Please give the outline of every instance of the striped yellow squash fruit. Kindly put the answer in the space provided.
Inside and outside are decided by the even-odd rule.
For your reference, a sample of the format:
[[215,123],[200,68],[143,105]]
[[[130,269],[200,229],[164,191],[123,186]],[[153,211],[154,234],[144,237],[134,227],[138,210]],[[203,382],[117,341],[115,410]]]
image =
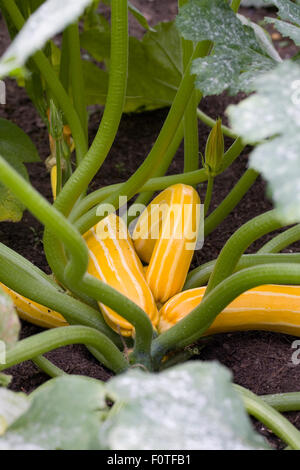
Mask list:
[[[205,334],[206,335],[236,331],[251,330],[262,330],[278,332],[298,336],[300,336],[300,286],[265,285],[250,290],[239,296],[220,313]],[[206,287],[202,287],[185,291],[177,295],[171,299],[163,306],[160,312],[160,320],[158,329],[161,334],[170,328],[191,312],[194,308],[200,304],[205,292]]]
[[182,184],[176,184],[163,191],[152,201],[139,218],[133,234],[134,246],[139,256],[145,263],[149,263],[146,275],[147,281],[157,302],[162,304],[182,290],[192,259],[197,240],[200,218],[200,197],[193,187]]
[[[84,236],[89,252],[89,258],[88,273],[113,287],[141,307],[148,315],[151,320],[154,327],[156,328],[158,323],[158,311],[153,296],[145,278],[142,264],[135,251],[126,225],[123,220],[113,213],[109,215],[86,233]],[[134,328],[130,323],[115,312],[99,302],[101,310],[108,325],[115,331],[125,336],[132,336],[134,333]]]
[[68,325],[67,321],[63,317],[62,315],[21,295],[17,293],[0,282],[0,285],[6,293],[10,295],[15,305],[18,314],[20,318],[44,328],[52,328],[64,326]]

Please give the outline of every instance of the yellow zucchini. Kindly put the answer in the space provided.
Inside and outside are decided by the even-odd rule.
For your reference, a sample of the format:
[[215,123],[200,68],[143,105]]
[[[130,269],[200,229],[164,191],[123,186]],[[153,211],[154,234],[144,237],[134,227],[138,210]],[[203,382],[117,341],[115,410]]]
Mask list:
[[133,234],[134,246],[139,256],[144,262],[149,263],[146,275],[147,281],[157,302],[163,303],[179,292],[183,287],[192,259],[197,240],[200,218],[200,199],[194,187],[182,184],[176,184],[161,192],[150,204],[141,215],[138,221]]
[[[153,296],[145,278],[142,264],[135,251],[126,225],[123,220],[114,214],[110,214],[85,234],[84,238],[88,247],[89,253],[89,258],[88,273],[113,287],[137,304],[147,313],[151,320],[155,328],[158,322],[158,311]],[[134,332],[134,328],[130,323],[115,312],[99,302],[101,310],[108,325],[115,331],[125,336],[132,336]]]
[[[204,336],[220,333],[249,330],[262,330],[278,332],[298,336],[300,336],[300,286],[265,285],[249,290],[238,297],[221,312],[207,331]],[[206,287],[202,287],[185,291],[177,295],[171,299],[163,306],[160,312],[160,319],[158,331],[162,333],[172,327],[191,312],[196,307],[200,304],[205,292]]]
[[64,319],[62,315],[23,296],[17,293],[0,282],[0,285],[5,292],[8,293],[14,302],[17,312],[20,318],[44,328],[52,328],[69,325],[65,319]]

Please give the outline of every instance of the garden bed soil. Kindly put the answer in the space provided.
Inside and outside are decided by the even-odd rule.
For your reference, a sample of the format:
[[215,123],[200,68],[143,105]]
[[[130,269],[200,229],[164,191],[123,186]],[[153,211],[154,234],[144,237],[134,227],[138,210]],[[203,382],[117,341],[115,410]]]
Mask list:
[[[230,334],[218,335],[209,341],[198,357],[203,360],[218,360],[232,371],[234,381],[258,394],[300,391],[300,366],[292,365],[291,358],[293,351],[291,345],[295,338],[285,335],[254,331]],[[96,189],[103,185],[120,182],[129,177],[141,163],[151,148],[168,112],[167,108],[153,112],[123,116],[115,143],[106,161],[93,182],[92,188]],[[259,179],[238,206],[213,234],[206,239],[203,249],[195,254],[194,266],[215,258],[231,234],[244,223],[255,216],[268,210],[273,206],[266,198],[264,181]],[[23,89],[17,87],[14,81],[7,80],[7,105],[0,107],[0,116],[11,120],[21,127],[34,141],[43,160],[48,156],[49,150],[46,128],[37,114]],[[0,241],[18,252],[48,273],[48,268],[43,252],[42,238],[43,227],[26,211],[22,220],[19,224],[7,223],[0,223]],[[76,345],[65,347],[47,354],[48,358],[68,373],[91,376],[105,381],[111,376],[110,372],[96,362],[85,347]],[[13,377],[10,389],[18,391],[30,392],[49,378],[30,362],[26,362],[8,370]],[[249,149],[246,149],[238,160],[216,181],[212,209],[216,207],[228,193],[247,167]],[[132,2],[143,11],[148,21],[153,25],[159,21],[173,19],[177,10],[177,0],[136,0]],[[51,201],[51,191],[48,176],[42,163],[28,165],[32,185]],[[238,101],[240,97],[234,98],[223,95],[219,97],[209,97],[202,101],[201,108],[211,116],[215,118],[222,116],[229,103]],[[288,57],[295,52],[293,45],[275,33],[274,38],[282,57]],[[95,110],[91,116],[89,129],[91,141],[97,130],[101,115],[101,110]],[[0,17],[0,54],[6,49],[9,40],[3,20]],[[254,423],[258,430],[265,435],[274,447],[281,448],[281,442],[259,423]],[[183,164],[183,150],[181,146],[170,169],[171,173],[181,172]],[[22,338],[35,334],[42,329],[22,321]],[[260,20],[271,11],[248,9],[242,11],[256,21]],[[200,149],[203,153],[208,131],[207,127],[199,122]],[[130,19],[130,30],[139,37],[143,34],[143,30],[134,19]],[[288,413],[288,417],[300,430],[300,413]],[[267,236],[253,244],[248,252],[255,252],[269,237]],[[299,243],[291,247],[287,251],[300,251]],[[205,193],[204,188],[199,188],[202,199]]]

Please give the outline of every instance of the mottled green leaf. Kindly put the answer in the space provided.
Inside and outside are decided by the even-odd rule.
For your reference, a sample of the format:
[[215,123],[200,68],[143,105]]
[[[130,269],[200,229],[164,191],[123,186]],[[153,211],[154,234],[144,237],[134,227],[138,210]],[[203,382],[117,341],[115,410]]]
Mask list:
[[300,6],[289,0],[271,0],[270,4],[271,3],[278,8],[278,14],[282,20],[290,21],[290,22],[295,24],[300,25]]
[[243,91],[247,92],[252,91],[252,83],[256,76],[271,69],[280,58],[264,34],[261,28],[241,16],[234,13],[227,2],[223,0],[191,0],[188,4],[182,7],[177,18],[176,24],[184,38],[194,41],[210,40],[215,44],[210,56],[194,60],[191,72],[196,75],[196,87],[200,89],[204,95],[219,94],[225,90],[232,94]]
[[31,406],[9,429],[5,435],[5,439],[21,439],[36,446],[48,449],[63,449],[68,450],[79,449],[83,450],[94,449],[99,449],[99,429],[107,409],[105,399],[105,387],[99,380],[76,376],[64,376],[50,380],[31,395]]
[[[220,45],[211,56],[202,59],[196,59],[193,63],[191,71],[196,74],[195,85],[202,91],[204,95],[214,95],[222,93],[226,88],[232,96],[241,90],[248,92],[253,91],[253,82],[258,74],[269,70],[274,67],[274,61],[263,56],[248,48],[244,48],[242,55],[240,47],[232,46]],[[241,73],[242,69],[247,71]]]
[[216,363],[200,362],[193,361],[173,368],[159,374],[152,374],[134,370],[110,380],[106,386],[116,403],[116,407],[101,428],[101,441],[107,449],[116,450],[180,450],[253,449],[267,448],[262,440],[253,430],[240,399],[234,390],[230,381],[230,373],[223,367]]
[[234,131],[242,137],[246,143],[255,143],[269,138],[270,140],[257,145],[250,158],[250,166],[261,172],[267,181],[280,217],[286,223],[300,222],[300,65],[287,61],[280,65],[274,70],[264,75],[258,79],[255,85],[257,92],[236,106],[230,106],[227,111]]
[[265,18],[266,22],[274,24],[274,26],[284,37],[288,37],[294,41],[297,46],[300,46],[300,28],[287,22],[272,18]]
[[[15,422],[22,414],[26,412],[30,405],[30,400],[25,394],[21,393],[15,393],[5,388],[0,388],[0,437],[4,434],[7,428]],[[0,442],[1,444],[1,437]]]

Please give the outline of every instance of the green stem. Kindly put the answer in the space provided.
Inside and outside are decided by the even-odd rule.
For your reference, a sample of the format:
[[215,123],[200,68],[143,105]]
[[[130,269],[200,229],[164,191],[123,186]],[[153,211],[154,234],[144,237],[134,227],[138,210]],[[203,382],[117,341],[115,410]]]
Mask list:
[[[180,125],[163,159],[159,168],[154,174],[154,179],[158,177],[164,176],[168,169],[182,141],[184,132],[183,129],[183,125]],[[145,191],[139,195],[135,201],[135,204],[140,204],[146,206],[151,199],[153,195],[153,191]],[[128,223],[134,220],[135,216],[128,216]],[[145,185],[147,186],[147,182]]]
[[300,240],[300,224],[289,229],[278,235],[264,245],[257,253],[277,253],[281,251],[290,245]]
[[173,139],[180,124],[194,87],[194,78],[190,73],[190,65],[195,58],[201,56],[205,56],[210,50],[211,44],[208,40],[197,44],[197,45],[191,58],[189,66],[187,68],[173,102],[167,118],[155,143],[150,153],[143,163],[127,182],[123,183],[122,187],[103,202],[106,204],[110,204],[115,207],[119,207],[119,200],[120,196],[126,196],[129,200],[136,194],[149,178],[149,175],[153,174],[157,169],[161,161]]
[[[80,120],[72,104],[72,103],[63,86],[59,80],[56,73],[50,64],[48,60],[42,51],[39,51],[34,54],[33,59],[48,86],[63,112],[70,126],[76,148],[76,152],[78,160],[82,159],[86,153],[87,149],[86,141],[83,129],[82,128]],[[25,20],[20,11],[16,5],[15,0],[2,0],[3,5],[8,12],[17,30],[21,30],[25,23]]]
[[236,13],[238,12],[240,6],[241,0],[232,0],[231,5],[232,10]]
[[82,63],[80,49],[80,44],[78,22],[70,25],[67,27],[69,59],[69,74],[72,90],[73,104],[81,122],[81,124],[85,134],[87,144],[88,146],[88,121],[84,89],[85,91],[85,85],[83,75]]
[[[242,255],[235,269],[235,272],[239,271],[246,268],[263,264],[278,263],[300,263],[300,253],[294,254],[254,254]],[[182,290],[187,290],[197,288],[206,285],[209,280],[210,276],[214,269],[217,259],[206,263],[196,268],[189,273],[185,284]]]
[[65,214],[68,215],[74,204],[81,194],[85,192],[90,182],[101,167],[106,158],[115,138],[121,118],[126,94],[128,66],[128,15],[127,0],[112,0],[111,5],[111,45],[110,68],[109,85],[104,112],[97,134],[89,150],[84,159],[68,181],[56,202],[56,206]]
[[[96,205],[106,200],[107,200],[108,195],[115,191],[121,191],[123,183],[120,184],[108,186],[92,193],[84,198],[76,209],[76,214],[78,218],[76,225],[81,233],[84,233],[101,219],[96,215],[98,207]],[[193,172],[154,178],[147,181],[137,192],[152,191],[162,190],[174,184],[181,183],[188,184],[194,186],[200,183],[207,181],[207,173],[205,169],[201,169]],[[244,147],[242,143],[241,139],[237,139],[226,152],[224,156],[223,167],[222,171],[225,171],[239,156]],[[75,213],[75,210],[72,216],[72,221]],[[91,210],[87,212],[89,208]],[[78,216],[80,213],[80,219]]]
[[215,230],[216,227],[220,225],[231,212],[238,204],[247,192],[252,186],[258,177],[258,173],[252,169],[248,169],[243,175],[238,182],[222,202],[205,220],[204,233],[206,237]]
[[300,432],[283,416],[265,401],[264,400],[248,390],[238,385],[234,385],[234,386],[244,403],[247,412],[265,425],[269,429],[286,443],[294,450],[300,450]]
[[273,408],[280,412],[300,411],[300,392],[293,392],[289,393],[285,393],[265,395],[261,395],[260,398],[269,405]]
[[56,366],[46,358],[43,356],[38,356],[33,359],[32,360],[37,367],[50,377],[53,378],[61,376],[68,375],[61,369]]
[[59,79],[62,85],[68,94],[69,86],[69,53],[68,36],[68,32],[66,28],[63,33],[61,51],[60,69],[59,74]]
[[51,232],[55,233],[57,237],[67,248],[70,259],[64,269],[64,276],[66,283],[70,290],[77,290],[90,297],[104,304],[121,315],[133,325],[136,332],[135,347],[134,349],[135,357],[140,357],[140,363],[143,359],[147,361],[149,357],[153,331],[151,321],[144,311],[128,298],[119,293],[117,290],[86,273],[88,262],[88,252],[86,244],[80,234],[58,210],[52,206],[0,156],[0,179],[47,228]]
[[112,341],[120,347],[122,346],[119,336],[108,327],[100,311],[93,308],[63,292],[58,285],[37,268],[28,261],[2,244],[0,244],[0,279],[5,285],[21,295],[62,314],[63,317],[71,324],[79,324],[91,327],[97,329],[108,336]]
[[247,248],[256,240],[264,235],[282,227],[282,223],[278,218],[277,210],[273,210],[252,219],[241,227],[232,235],[223,248],[218,258],[213,271],[211,275],[205,295],[207,295],[221,282],[233,273],[240,258]]
[[208,211],[210,206],[213,192],[214,181],[214,177],[209,174],[208,177],[208,181],[207,186],[205,199],[204,206],[204,216],[206,217]]
[[[198,125],[197,110],[198,102],[196,89],[194,90],[185,111],[183,120],[184,126],[184,173],[197,170],[199,166],[199,146]],[[189,65],[190,60],[194,50],[194,45],[192,41],[187,40],[182,37],[181,40],[182,62],[182,68],[184,72]],[[179,9],[189,1],[187,0],[178,0],[178,7]]]
[[181,349],[191,344],[196,341],[205,333],[219,313],[223,311],[233,300],[244,292],[258,286],[268,284],[284,284],[299,285],[300,267],[297,263],[281,264],[267,264],[248,268],[232,275],[219,284],[210,292],[192,312],[167,331],[154,340],[152,346],[152,355],[155,367],[159,367],[159,362],[170,349]]
[[[216,125],[216,120],[215,120],[199,109],[197,109],[197,116],[199,120],[200,120],[207,125],[212,128]],[[238,137],[231,129],[224,125],[222,125],[221,127],[224,135],[233,139],[237,139]]]
[[20,341],[11,349],[7,352],[5,365],[0,365],[0,370],[4,370],[14,365],[34,358],[52,350],[71,344],[84,344],[93,347],[103,355],[109,364],[111,368],[116,374],[124,371],[128,368],[128,364],[124,356],[112,342],[104,335],[98,331],[91,328],[80,326],[68,326],[46,331],[35,335]]

